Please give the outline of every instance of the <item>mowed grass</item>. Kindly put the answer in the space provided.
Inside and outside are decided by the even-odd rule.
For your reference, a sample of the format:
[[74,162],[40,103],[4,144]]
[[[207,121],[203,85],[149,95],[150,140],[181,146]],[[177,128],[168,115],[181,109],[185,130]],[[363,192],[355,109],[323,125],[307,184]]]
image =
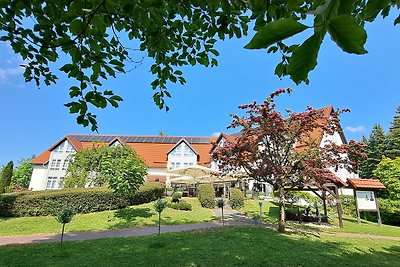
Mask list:
[[[66,225],[66,232],[74,232],[104,230],[148,226],[153,226],[158,224],[158,215],[153,208],[154,202],[134,206],[124,209],[108,212],[108,211],[85,214],[79,214],[75,215],[71,223]],[[46,233],[60,233],[61,225],[57,222],[53,216],[41,216],[37,217],[5,218],[0,218],[0,236],[27,235]],[[162,224],[166,225],[192,223],[212,221],[214,219],[211,209],[202,208],[198,200],[193,198],[184,199],[192,204],[193,211],[182,211],[166,208],[162,214]]]
[[280,234],[273,230],[259,227],[226,227],[224,228],[190,232],[167,233],[157,236],[104,239],[58,243],[49,243],[26,245],[16,245],[0,247],[0,257],[2,266],[147,266],[382,266],[398,266],[400,255],[400,243],[392,241],[372,239],[358,239],[299,234],[300,233]]
[[[344,228],[340,230],[338,222],[337,213],[332,212],[328,215],[333,219],[333,228],[329,228],[309,227],[315,230],[327,232],[339,232],[348,233],[369,234],[374,235],[393,236],[400,237],[400,227],[385,225],[379,226],[378,223],[361,220],[360,226],[357,222],[357,219],[350,216],[345,215],[343,216]],[[271,223],[277,223],[279,214],[279,207],[273,203],[266,201],[262,204],[263,217],[263,221]],[[260,210],[258,200],[246,200],[243,210],[250,218],[253,213],[259,214]],[[288,223],[296,226],[305,226],[297,223]]]

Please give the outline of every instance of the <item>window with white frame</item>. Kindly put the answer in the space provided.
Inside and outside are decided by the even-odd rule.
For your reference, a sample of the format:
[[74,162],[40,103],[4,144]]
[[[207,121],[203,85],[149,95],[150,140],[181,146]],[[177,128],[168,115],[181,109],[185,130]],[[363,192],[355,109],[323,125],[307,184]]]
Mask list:
[[67,142],[66,152],[68,153],[72,153],[76,151],[75,150],[71,143]]
[[68,167],[69,163],[69,159],[66,159],[63,163],[62,170],[66,170]]
[[56,161],[55,168],[57,170],[59,170],[61,165],[61,159],[57,159]]
[[175,156],[181,155],[182,151],[182,145],[180,145],[174,149],[171,153],[171,155],[177,155]]
[[59,145],[54,149],[53,148],[53,152],[64,152],[64,150],[65,142],[64,142]]
[[57,160],[56,159],[52,159],[50,166],[50,170],[55,170],[56,162]]
[[192,166],[195,164],[192,162],[184,162],[183,165],[185,167]]
[[181,167],[181,163],[179,162],[171,162],[170,169],[177,169]]
[[56,177],[49,177],[47,178],[46,189],[52,189],[59,188],[58,178]]
[[183,155],[186,156],[194,156],[195,154],[190,147],[183,143],[182,144],[184,148],[184,152]]

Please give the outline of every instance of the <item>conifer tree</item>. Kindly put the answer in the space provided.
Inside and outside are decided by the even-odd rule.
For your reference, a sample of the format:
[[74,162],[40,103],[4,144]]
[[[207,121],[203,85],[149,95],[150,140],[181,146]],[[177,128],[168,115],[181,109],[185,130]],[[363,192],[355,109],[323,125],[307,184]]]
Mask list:
[[368,157],[362,161],[360,169],[360,178],[373,178],[374,176],[373,172],[382,159],[383,154],[384,155],[387,148],[387,137],[383,129],[380,124],[375,124],[370,135],[368,139],[363,136],[363,142],[367,144],[366,152]]
[[385,154],[388,157],[393,159],[400,156],[400,106],[396,109],[396,113],[391,124],[388,135],[388,146],[387,150]]
[[11,185],[11,180],[13,173],[13,161],[10,161],[3,170],[0,181],[0,194],[3,193],[5,193],[6,188]]

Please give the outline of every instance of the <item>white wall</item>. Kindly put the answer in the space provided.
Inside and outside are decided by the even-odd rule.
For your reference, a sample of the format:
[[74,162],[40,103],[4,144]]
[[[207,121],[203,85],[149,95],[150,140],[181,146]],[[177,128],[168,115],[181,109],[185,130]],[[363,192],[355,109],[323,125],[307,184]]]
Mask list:
[[33,170],[29,186],[29,190],[30,189],[34,191],[41,190],[45,190],[46,186],[47,178],[48,164],[44,165],[35,165],[37,164],[33,165]]

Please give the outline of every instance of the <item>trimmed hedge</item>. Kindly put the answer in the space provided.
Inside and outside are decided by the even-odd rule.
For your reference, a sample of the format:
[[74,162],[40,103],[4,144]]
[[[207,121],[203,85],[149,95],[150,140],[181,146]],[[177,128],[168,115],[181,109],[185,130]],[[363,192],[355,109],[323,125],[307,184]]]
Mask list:
[[178,210],[191,211],[192,209],[192,204],[184,200],[179,201],[181,202],[174,202],[168,203],[168,207],[174,209]]
[[147,182],[140,186],[139,190],[131,197],[130,198],[130,205],[137,205],[150,202],[162,198],[166,188],[165,184],[158,182]]
[[234,209],[238,209],[244,207],[244,202],[245,198],[242,192],[237,188],[231,188],[230,191],[230,196],[229,203],[230,207]]
[[198,198],[200,202],[202,207],[209,208],[214,208],[215,206],[215,193],[213,185],[209,184],[203,184],[199,186],[198,191]]
[[63,208],[70,207],[74,209],[76,213],[87,213],[103,211],[109,209],[111,203],[111,209],[120,209],[132,205],[150,202],[161,197],[165,189],[164,185],[160,183],[144,183],[133,196],[127,197],[116,197],[111,190],[103,188],[86,189],[86,188],[41,191],[28,192],[0,195],[0,216],[7,217],[38,216],[54,215]]

